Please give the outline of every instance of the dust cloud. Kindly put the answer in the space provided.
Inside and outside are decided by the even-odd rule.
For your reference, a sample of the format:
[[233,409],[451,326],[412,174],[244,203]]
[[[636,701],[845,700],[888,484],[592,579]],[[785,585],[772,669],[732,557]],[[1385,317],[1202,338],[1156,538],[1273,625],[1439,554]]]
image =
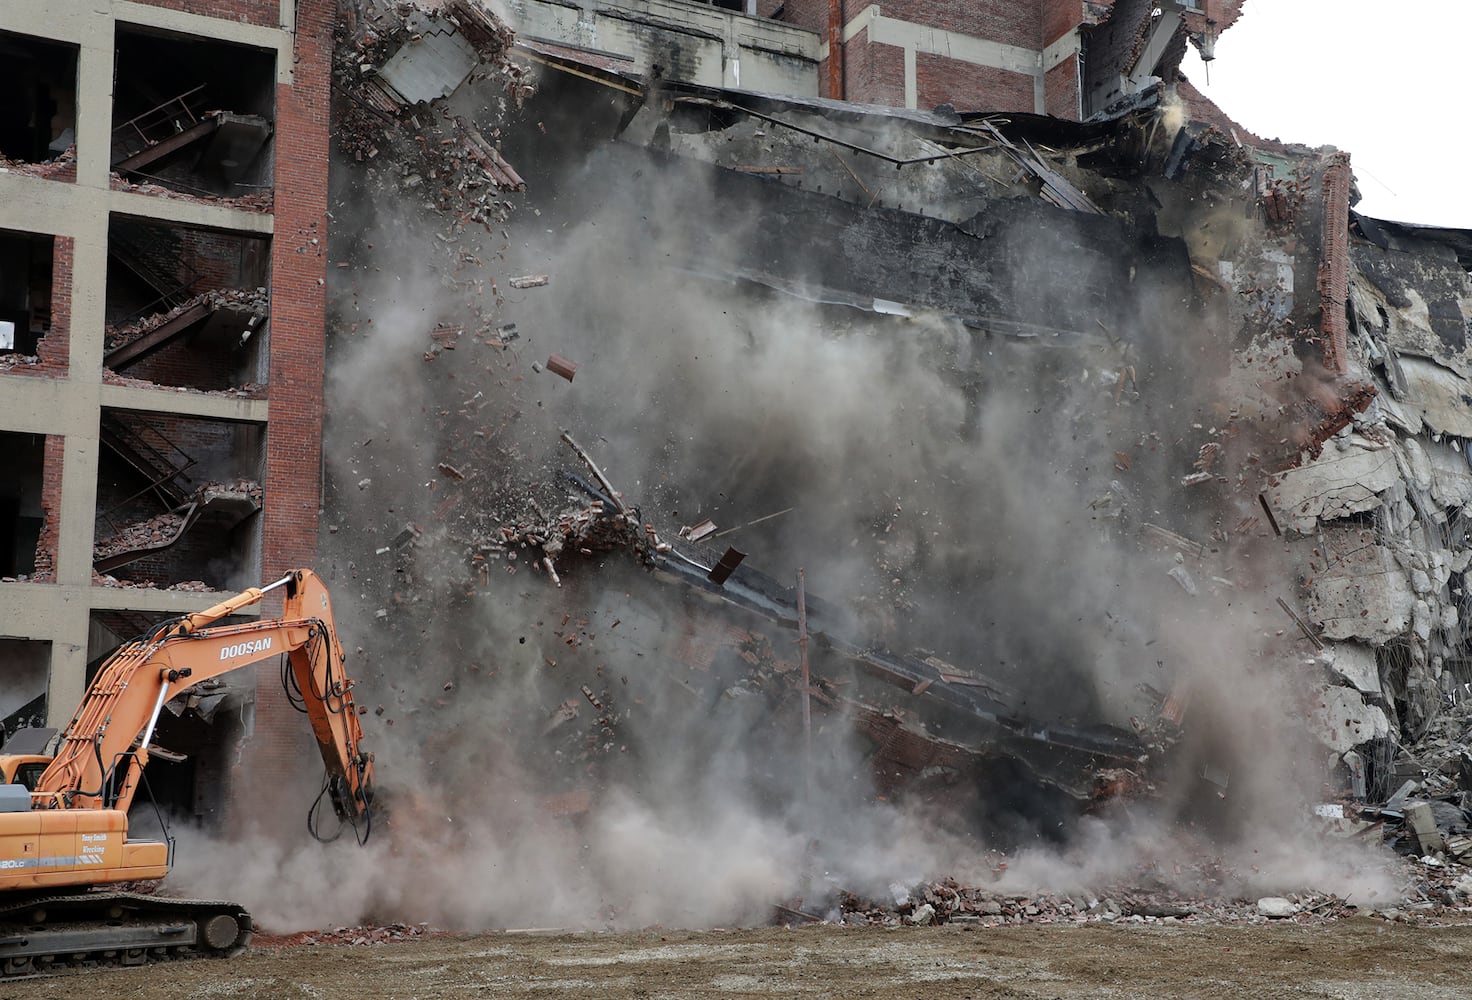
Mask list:
[[[1320,793],[1322,761],[1297,720],[1304,708],[1271,594],[1286,570],[1262,535],[1233,531],[1246,515],[1226,488],[1181,485],[1229,408],[1219,394],[1227,349],[1178,272],[1142,264],[1111,292],[1116,327],[1056,344],[1015,342],[923,308],[904,318],[818,304],[729,276],[748,270],[782,221],[749,204],[742,223],[712,231],[699,209],[725,197],[713,174],[629,151],[567,144],[538,187],[537,163],[514,156],[531,187],[507,232],[440,234],[445,221],[387,169],[338,168],[332,257],[353,263],[333,276],[323,557],[379,770],[388,822],[367,846],[302,844],[297,818],[269,817],[245,844],[183,840],[171,887],[239,898],[271,929],[397,919],[457,928],[760,924],[787,898],[818,906],[838,889],[881,895],[892,881],[973,871],[988,848],[1009,852],[999,888],[1099,886],[1151,871],[1184,892],[1261,893],[1309,886],[1366,894],[1392,891],[1364,857],[1337,846],[1328,862],[1304,818]],[[791,699],[775,699],[731,648],[712,657],[708,606],[614,551],[566,559],[560,589],[522,560],[490,560],[483,576],[470,554],[503,523],[588,502],[561,472],[587,473],[558,437],[565,428],[589,449],[630,504],[666,538],[708,517],[731,534],[691,557],[711,560],[728,541],[749,553],[748,563],[785,583],[801,568],[851,641],[930,653],[1008,685],[1025,719],[1150,727],[1168,692],[1187,699],[1184,737],[1157,773],[1161,795],[1050,829],[994,823],[1004,804],[984,801],[962,817],[877,793],[865,759],[872,749],[837,712],[819,718],[809,771]],[[1089,308],[1080,297],[1114,277],[1052,229],[1026,240],[1005,277],[1016,290],[1036,286],[1065,313]],[[828,256],[872,251],[821,232],[788,231],[783,239],[809,242],[815,275]],[[1200,541],[1209,555],[1141,542],[1145,523]],[[539,369],[553,351],[579,363],[572,383]],[[435,326],[464,329],[453,351],[434,349]],[[1203,854],[1221,861],[1212,885],[1193,880]],[[550,274],[546,287],[512,290],[515,274]],[[788,635],[776,656],[796,659]]]

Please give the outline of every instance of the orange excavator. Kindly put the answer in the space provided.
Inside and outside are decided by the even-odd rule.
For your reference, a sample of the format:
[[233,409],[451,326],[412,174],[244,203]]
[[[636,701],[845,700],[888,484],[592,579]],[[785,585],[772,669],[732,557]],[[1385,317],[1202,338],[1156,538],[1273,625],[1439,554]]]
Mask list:
[[[311,570],[295,570],[268,586],[249,589],[206,610],[170,620],[118,648],[101,667],[33,789],[20,782],[0,783],[0,977],[29,974],[62,963],[140,964],[154,958],[238,954],[248,945],[253,930],[249,913],[229,902],[178,899],[130,890],[132,883],[162,880],[173,864],[173,838],[135,839],[129,836],[128,810],[140,788],[148,788],[145,771],[157,721],[166,703],[197,683],[281,655],[283,680],[292,703],[307,714],[327,770],[324,786],[308,814],[309,831],[324,840],[317,818],[325,797],[338,817],[337,833],[351,826],[361,844],[371,830],[374,794],[372,756],[361,749],[363,736],[326,587]],[[214,624],[284,586],[283,617],[240,624]]]

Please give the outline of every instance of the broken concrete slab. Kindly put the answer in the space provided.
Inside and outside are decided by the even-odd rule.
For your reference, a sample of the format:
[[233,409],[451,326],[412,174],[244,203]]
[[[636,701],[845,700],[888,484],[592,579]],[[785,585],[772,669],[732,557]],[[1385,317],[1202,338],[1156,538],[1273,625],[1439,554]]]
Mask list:
[[1321,628],[1325,639],[1362,639],[1374,644],[1382,644],[1407,632],[1411,626],[1416,600],[1408,574],[1400,565],[1390,549],[1379,544],[1373,530],[1343,526],[1326,528],[1323,534],[1323,553],[1315,562],[1316,574],[1308,585],[1306,598],[1307,618]]
[[1371,442],[1361,437],[1352,436],[1344,448],[1327,447],[1316,461],[1284,473],[1267,494],[1281,527],[1303,534],[1314,532],[1320,520],[1332,520],[1374,509],[1382,503],[1381,494],[1392,487],[1400,477],[1394,451],[1382,443]]
[[1436,822],[1431,803],[1424,801],[1412,801],[1405,806],[1405,820],[1407,828],[1415,839],[1419,853],[1423,855],[1433,855],[1445,848],[1445,841]]
[[1299,911],[1298,905],[1283,897],[1265,897],[1257,900],[1257,909],[1258,913],[1271,919],[1281,919],[1290,917]]
[[426,102],[452,94],[468,76],[478,61],[477,50],[448,24],[415,11],[408,20],[413,35],[378,71],[380,79],[387,83],[408,105]]
[[1346,642],[1330,644],[1315,658],[1338,679],[1364,694],[1381,695],[1381,688],[1377,658],[1374,649],[1363,644]]
[[1464,438],[1472,437],[1472,406],[1468,406],[1467,399],[1472,396],[1472,382],[1452,370],[1428,358],[1404,355],[1399,358],[1399,367],[1406,379],[1407,391],[1406,407],[1417,413],[1432,431]]
[[1408,454],[1414,445],[1425,454],[1429,477],[1426,488],[1441,507],[1462,507],[1472,503],[1472,467],[1465,452],[1453,447],[1450,442],[1422,441],[1407,440],[1405,444]]
[[1359,692],[1343,687],[1332,687],[1325,690],[1308,714],[1307,719],[1310,732],[1333,751],[1341,754],[1373,739],[1384,739],[1389,733],[1389,722],[1383,710],[1377,706],[1367,704]]
[[910,914],[905,917],[905,922],[915,926],[926,926],[932,924],[935,920],[935,908],[929,903],[925,903],[918,907]]

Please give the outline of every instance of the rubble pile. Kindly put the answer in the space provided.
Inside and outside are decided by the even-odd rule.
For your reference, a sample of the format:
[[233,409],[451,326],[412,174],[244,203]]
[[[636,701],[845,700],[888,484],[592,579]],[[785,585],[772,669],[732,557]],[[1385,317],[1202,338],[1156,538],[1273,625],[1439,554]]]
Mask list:
[[1251,899],[1210,894],[1193,897],[1174,891],[1150,891],[1128,883],[1069,894],[1002,892],[963,886],[951,880],[927,883],[906,891],[907,900],[897,905],[864,900],[844,893],[840,907],[821,917],[795,906],[779,905],[776,923],[829,922],[850,925],[943,925],[986,928],[1025,924],[1072,924],[1128,922],[1154,924],[1242,924],[1281,920],[1297,923],[1325,923],[1356,916],[1431,926],[1472,922],[1472,877],[1463,875],[1436,888],[1428,885],[1402,898],[1377,905],[1362,904],[1330,894],[1307,892]]
[[190,310],[200,306],[207,306],[213,309],[232,309],[254,316],[265,317],[269,307],[269,292],[264,286],[251,289],[212,289],[194,296],[167,311],[153,314],[121,327],[108,327],[106,333],[105,350],[111,351],[123,346]]
[[241,478],[228,481],[212,481],[201,484],[194,492],[193,496],[202,500],[218,494],[244,495],[257,504],[263,503],[264,491],[262,484],[255,480]]
[[68,146],[64,151],[48,161],[37,163],[13,160],[0,156],[0,173],[16,173],[35,177],[67,181],[75,181],[76,173],[76,148],[74,144]]
[[505,559],[508,572],[515,572],[520,552],[530,552],[526,562],[533,570],[544,569],[552,581],[560,586],[556,565],[565,556],[591,556],[619,550],[630,552],[641,563],[652,566],[655,553],[669,550],[669,546],[659,540],[651,524],[640,525],[637,518],[627,513],[605,509],[604,500],[593,500],[581,509],[569,508],[550,518],[521,521],[498,528],[498,538],[473,553],[472,562],[479,564],[488,557]]
[[472,225],[496,234],[513,207],[500,193],[522,191],[526,185],[497,149],[495,129],[488,138],[468,117],[454,114],[443,102],[417,103],[407,100],[380,79],[378,72],[398,50],[428,33],[455,32],[474,48],[478,62],[470,74],[472,81],[489,80],[500,86],[500,112],[519,106],[533,92],[523,67],[510,60],[511,30],[473,0],[452,0],[434,9],[412,3],[368,4],[360,20],[344,20],[333,65],[338,124],[335,132],[340,148],[356,162],[383,168],[381,183],[399,195],[424,200],[429,209],[446,214],[450,224],[447,240]]
[[180,392],[219,397],[240,398],[265,398],[268,394],[268,387],[262,383],[244,382],[237,386],[228,388],[208,390],[185,386],[163,386],[149,380],[125,376],[104,368],[101,381],[111,385],[127,386],[157,390]]
[[[1233,898],[1215,893],[1192,897],[1173,890],[1149,890],[1150,879],[1083,889],[1073,893],[1021,892],[965,885],[952,879],[923,882],[914,886],[894,883],[890,900],[867,900],[847,892],[840,894],[838,905],[820,919],[848,925],[950,925],[988,928],[1024,924],[1079,924],[1105,922],[1225,924],[1262,922],[1271,919],[1289,919],[1297,923],[1321,923],[1351,915],[1357,909],[1342,898],[1327,894],[1308,892],[1281,897]],[[782,910],[810,917],[819,917],[796,906],[779,908],[780,922],[793,922]],[[1460,904],[1451,908],[1460,916]],[[1439,916],[1444,907],[1434,906]]]
[[[94,543],[94,562],[101,562],[126,553],[145,553],[165,548],[180,540],[203,512],[209,509],[211,501],[243,499],[258,509],[263,502],[263,486],[254,480],[239,479],[231,482],[206,482],[195,487],[184,504],[173,510],[133,523]],[[184,584],[175,584],[171,589],[211,589],[196,581],[190,581]],[[106,568],[115,568],[122,563],[115,561]]]
[[257,933],[253,938],[253,946],[259,948],[284,948],[323,944],[336,945],[367,946],[400,943],[437,936],[426,924],[407,924],[398,922],[381,925],[364,925],[348,927],[339,927],[328,930],[305,931],[287,935],[265,935]]
[[1389,846],[1419,863],[1419,871],[1442,893],[1464,879],[1472,886],[1472,711],[1464,701],[1438,716],[1415,745],[1399,747],[1391,763],[1392,773],[1406,780],[1381,804],[1369,804],[1353,809],[1359,830],[1366,834],[1381,830]]
[[176,541],[186,522],[186,514],[169,512],[127,526],[112,536],[100,540],[94,544],[94,559],[99,559],[130,550],[159,547]]
[[1394,763],[1396,775],[1407,775],[1413,785],[1410,793],[1436,797],[1456,797],[1458,805],[1464,809],[1472,807],[1472,700],[1460,701],[1437,717],[1428,727],[1426,733],[1412,746],[1398,748]]
[[269,190],[234,196],[196,195],[148,181],[131,181],[114,171],[110,176],[110,186],[112,190],[129,192],[199,204],[219,205],[262,214],[273,212],[275,193]]
[[217,589],[202,581],[196,580],[182,581],[160,588],[156,582],[147,580],[139,581],[121,580],[111,575],[93,571],[91,579],[93,585],[117,589],[156,590],[202,593],[212,593]]

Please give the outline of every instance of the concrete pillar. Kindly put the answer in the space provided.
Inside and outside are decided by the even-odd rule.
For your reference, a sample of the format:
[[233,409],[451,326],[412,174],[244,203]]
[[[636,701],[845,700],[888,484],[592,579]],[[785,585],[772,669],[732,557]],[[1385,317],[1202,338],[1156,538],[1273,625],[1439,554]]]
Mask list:
[[905,105],[906,109],[916,109],[918,105],[917,51],[914,44],[904,46],[904,73]]

